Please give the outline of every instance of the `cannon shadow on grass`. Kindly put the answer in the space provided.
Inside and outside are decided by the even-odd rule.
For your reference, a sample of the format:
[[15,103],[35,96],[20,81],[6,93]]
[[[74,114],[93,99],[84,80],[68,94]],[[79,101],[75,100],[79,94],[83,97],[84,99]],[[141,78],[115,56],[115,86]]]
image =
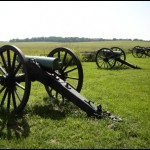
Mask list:
[[50,100],[52,99],[48,97],[44,97],[43,100],[45,104],[43,105],[38,104],[33,106],[31,109],[32,113],[38,115],[43,118],[49,118],[55,120],[60,120],[64,119],[68,116],[75,117],[83,117],[81,116],[85,117],[85,115],[83,111],[78,107],[71,102],[67,100],[64,100],[66,101],[60,104],[59,100]]
[[59,120],[65,119],[68,116],[70,116],[74,118],[78,118],[85,117],[85,114],[75,105],[69,101],[67,99],[65,103],[61,104],[61,107],[56,104],[54,100],[53,102],[49,97],[44,97],[43,100],[45,104],[43,105],[37,104],[32,107],[28,106],[27,105],[26,109],[17,115],[7,113],[7,110],[3,109],[0,109],[0,138],[2,139],[6,139],[10,140],[16,138],[16,139],[25,138],[29,136],[30,132],[30,125],[28,124],[26,115],[29,114],[33,115],[37,115],[45,119],[48,118],[48,119]]
[[20,138],[24,138],[28,137],[28,136],[30,132],[30,128],[28,123],[24,116],[20,114],[19,116],[11,115],[6,113],[4,109],[2,113],[0,113],[0,136],[1,140],[2,138],[10,140],[15,138],[19,139]]

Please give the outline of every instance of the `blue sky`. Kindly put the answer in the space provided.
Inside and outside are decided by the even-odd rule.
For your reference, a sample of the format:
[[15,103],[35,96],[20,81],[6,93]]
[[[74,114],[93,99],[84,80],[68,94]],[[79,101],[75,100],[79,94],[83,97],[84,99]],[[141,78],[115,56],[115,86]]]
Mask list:
[[51,36],[72,37],[102,38],[109,39],[115,38],[120,39],[134,39],[136,38],[146,40],[150,40],[150,1],[0,1],[0,41],[7,41],[18,38],[20,39],[36,37],[47,37]]

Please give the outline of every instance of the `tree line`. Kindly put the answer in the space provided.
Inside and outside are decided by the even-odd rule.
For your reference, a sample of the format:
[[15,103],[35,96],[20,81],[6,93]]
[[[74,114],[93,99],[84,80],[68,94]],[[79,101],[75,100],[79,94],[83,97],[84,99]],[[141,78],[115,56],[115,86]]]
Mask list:
[[[95,38],[88,38],[80,37],[82,38],[76,37],[61,37],[52,36],[48,37],[36,37],[21,39],[16,38],[18,39],[12,39],[8,42],[88,42],[103,41],[112,41],[121,40],[125,40],[132,41],[132,39],[117,39],[115,38],[111,39]],[[133,39],[133,41],[144,41],[141,39]]]

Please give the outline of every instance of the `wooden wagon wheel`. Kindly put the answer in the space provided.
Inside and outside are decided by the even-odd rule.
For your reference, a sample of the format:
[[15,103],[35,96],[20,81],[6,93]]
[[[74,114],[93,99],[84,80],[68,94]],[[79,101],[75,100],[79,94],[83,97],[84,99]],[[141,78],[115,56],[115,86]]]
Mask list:
[[[125,53],[121,48],[117,47],[111,47],[112,50],[115,51],[121,52],[121,55],[119,55],[119,58],[125,61],[126,60],[126,56]],[[116,67],[120,67],[124,64],[118,61],[117,60],[115,65]]]
[[31,82],[29,79],[28,73],[26,65],[25,58],[21,50],[14,46],[8,45],[6,45],[0,48],[0,110],[3,110],[7,112],[8,113],[13,113],[13,112],[17,113],[21,112],[24,108],[28,100],[30,92]]
[[136,59],[137,57],[140,58],[143,56],[144,52],[142,49],[143,48],[139,46],[135,46],[132,50],[132,54]]
[[111,49],[107,48],[103,48],[99,50],[98,50],[96,54],[96,63],[98,67],[98,68],[105,69],[112,69],[115,65],[116,61],[113,57],[113,51]]
[[[60,78],[68,83],[75,89],[79,92],[80,92],[83,84],[83,71],[81,63],[77,56],[74,52],[67,48],[61,47],[60,47],[53,50],[49,53],[48,57],[55,57],[60,59],[62,63],[62,64],[59,70],[55,70],[54,73],[56,76],[60,77]],[[65,97],[53,89],[49,86],[45,86],[47,92],[50,96],[51,97],[56,99],[62,102],[64,101]]]

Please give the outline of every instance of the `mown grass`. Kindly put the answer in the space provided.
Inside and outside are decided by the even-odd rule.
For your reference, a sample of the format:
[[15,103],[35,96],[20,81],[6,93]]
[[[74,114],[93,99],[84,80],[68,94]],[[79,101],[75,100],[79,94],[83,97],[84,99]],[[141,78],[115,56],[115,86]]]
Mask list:
[[[150,121],[149,123],[150,115],[149,107],[150,93],[150,58],[134,58],[130,53],[126,56],[128,62],[139,66],[143,69],[133,69],[126,66],[122,67],[122,69],[114,69],[110,70],[98,69],[95,62],[82,62],[82,65],[84,73],[84,78],[83,87],[81,91],[81,94],[95,103],[95,105],[101,104],[103,110],[108,110],[113,114],[121,118],[122,122],[114,121],[107,117],[102,119],[87,118],[85,113],[77,107],[71,103],[64,105],[63,110],[59,110],[49,99],[44,86],[38,82],[33,82],[28,103],[22,115],[18,117],[13,117],[0,114],[0,147],[5,149],[10,148],[51,148],[58,149],[56,148],[68,149],[72,148],[79,149],[103,149],[148,149],[150,146]],[[51,48],[62,46],[62,43],[51,43],[29,43],[16,43],[12,45],[19,46],[20,49],[24,48],[24,53],[28,53],[29,47],[31,46],[34,50],[32,52],[40,54],[38,47],[48,47],[50,46],[45,44],[54,44]],[[83,50],[87,48],[90,50],[94,49],[92,43],[79,44]],[[71,45],[75,45],[75,47],[67,47],[76,51],[78,43],[70,43]],[[121,47],[129,47],[130,44],[126,44]],[[100,45],[106,47],[110,44],[106,42],[106,45]],[[101,43],[95,43],[96,48]],[[138,45],[141,43],[132,43],[132,45]],[[36,52],[33,45],[37,46],[37,50]],[[116,44],[112,43],[113,46],[119,46]]]
[[43,53],[47,54],[52,50],[59,47],[66,47],[71,49],[76,52],[91,51],[96,51],[100,49],[100,48],[104,48],[104,47],[108,48],[113,47],[117,47],[115,46],[122,48],[126,53],[130,51],[128,50],[132,48],[135,46],[137,46],[150,47],[150,42],[148,41],[102,41],[98,42],[64,42],[60,42],[62,43],[56,42],[16,42],[18,43],[12,42],[1,42],[0,45],[1,46],[8,44],[14,45],[21,49],[25,54],[35,54],[37,55]]

